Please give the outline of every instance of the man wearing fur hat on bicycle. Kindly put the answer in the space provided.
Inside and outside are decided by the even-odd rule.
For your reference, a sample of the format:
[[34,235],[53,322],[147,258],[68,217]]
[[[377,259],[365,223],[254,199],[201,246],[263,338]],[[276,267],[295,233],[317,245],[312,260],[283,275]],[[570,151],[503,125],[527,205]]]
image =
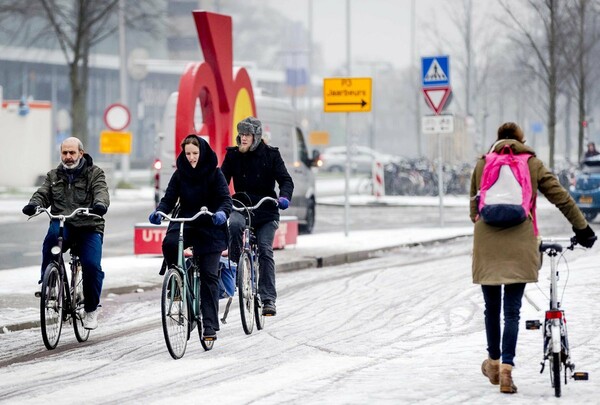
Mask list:
[[[279,208],[283,210],[287,209],[291,201],[294,185],[292,179],[287,170],[278,148],[265,144],[262,138],[262,124],[256,117],[248,117],[238,123],[237,128],[236,146],[228,148],[221,168],[228,185],[232,178],[235,193],[234,198],[243,196],[246,204],[254,205],[262,198],[267,196],[278,199],[278,207],[272,204],[263,204],[257,210],[253,211],[252,224],[256,234],[259,250],[259,293],[263,306],[263,315],[270,316],[276,315],[276,308],[275,304],[277,296],[275,282],[275,265],[273,257],[273,245],[274,235],[279,225]],[[245,226],[245,216],[234,210],[229,217],[229,254],[233,262],[238,263],[241,254],[242,242],[242,232]],[[277,196],[275,189],[275,182],[279,187],[279,196]]]

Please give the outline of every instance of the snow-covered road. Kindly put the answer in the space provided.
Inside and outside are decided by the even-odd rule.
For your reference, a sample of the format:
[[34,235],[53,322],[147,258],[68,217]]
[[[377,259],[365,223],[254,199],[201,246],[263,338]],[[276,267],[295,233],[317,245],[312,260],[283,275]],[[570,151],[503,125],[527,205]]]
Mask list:
[[[111,297],[105,301],[99,327],[85,344],[77,343],[71,328],[65,327],[58,349],[49,352],[43,346],[39,329],[0,334],[0,402],[37,404],[51,401],[61,403],[175,403],[272,404],[293,403],[304,404],[443,404],[473,403],[491,404],[503,401],[518,404],[555,403],[597,403],[600,390],[600,336],[597,321],[600,317],[600,272],[597,265],[600,254],[593,251],[570,252],[568,285],[563,298],[569,329],[573,360],[579,369],[591,373],[588,382],[569,381],[561,399],[554,399],[548,373],[539,374],[542,351],[541,332],[521,329],[514,374],[519,393],[508,398],[481,375],[480,365],[486,354],[481,290],[470,282],[470,243],[468,239],[427,247],[404,248],[375,259],[343,266],[278,274],[278,316],[267,320],[266,329],[247,336],[242,330],[236,299],[227,324],[222,326],[213,351],[204,352],[194,332],[182,360],[172,360],[166,349],[161,329],[159,295],[157,291]],[[536,285],[528,285],[528,298],[543,310],[547,301]],[[524,300],[521,325],[528,319],[542,319],[543,313]],[[539,285],[546,294],[548,269],[543,268]]]

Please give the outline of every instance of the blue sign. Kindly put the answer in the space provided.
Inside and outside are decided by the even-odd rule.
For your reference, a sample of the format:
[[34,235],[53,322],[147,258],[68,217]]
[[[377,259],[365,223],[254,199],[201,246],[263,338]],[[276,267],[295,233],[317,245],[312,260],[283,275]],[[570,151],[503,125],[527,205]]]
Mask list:
[[531,123],[531,131],[534,133],[541,133],[543,130],[543,123],[538,121],[535,121]]
[[433,57],[422,57],[422,88],[444,86],[449,86],[450,82],[449,56],[437,56]]

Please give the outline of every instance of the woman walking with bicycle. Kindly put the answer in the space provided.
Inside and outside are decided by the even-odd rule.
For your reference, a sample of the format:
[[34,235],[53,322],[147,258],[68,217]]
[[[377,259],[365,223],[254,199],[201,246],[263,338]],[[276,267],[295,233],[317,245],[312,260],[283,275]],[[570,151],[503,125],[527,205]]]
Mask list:
[[[500,385],[500,391],[504,393],[517,393],[517,388],[512,379],[512,371],[516,349],[521,305],[526,283],[537,283],[540,264],[539,242],[535,222],[535,208],[537,191],[541,192],[550,202],[556,206],[571,224],[578,244],[590,248],[594,243],[596,237],[575,202],[561,185],[555,175],[547,169],[532,149],[526,146],[523,130],[516,124],[509,122],[499,126],[497,140],[490,152],[500,152],[510,147],[510,153],[515,155],[526,154],[530,156],[527,161],[531,183],[531,213],[523,222],[509,226],[490,225],[481,217],[479,209],[479,196],[486,160],[485,156],[478,160],[471,179],[470,201],[470,217],[474,224],[473,258],[472,269],[473,283],[481,285],[485,304],[485,322],[488,357],[482,364],[482,372],[493,385]],[[501,333],[501,313],[503,309],[504,315],[504,327]]]
[[[203,206],[215,214],[211,217],[201,215],[197,220],[185,224],[184,231],[185,246],[193,246],[193,254],[200,271],[200,285],[201,311],[203,319],[204,337],[214,340],[219,329],[218,311],[219,307],[219,263],[221,252],[227,249],[227,220],[232,208],[232,201],[225,178],[217,165],[217,158],[215,153],[207,142],[194,134],[186,136],[181,145],[182,151],[179,155],[176,163],[177,169],[170,180],[164,196],[154,212],[150,214],[149,221],[154,224],[161,224],[161,216],[156,211],[170,213],[178,202],[180,206],[179,217],[193,217]],[[179,224],[174,223],[169,225],[162,247],[165,261],[168,266],[177,265]]]

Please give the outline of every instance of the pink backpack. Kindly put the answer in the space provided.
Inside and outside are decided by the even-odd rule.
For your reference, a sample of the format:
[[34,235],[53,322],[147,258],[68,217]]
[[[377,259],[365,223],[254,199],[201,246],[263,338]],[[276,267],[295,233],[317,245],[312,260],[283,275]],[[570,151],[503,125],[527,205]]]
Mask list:
[[528,160],[532,155],[528,153],[515,154],[507,144],[497,153],[492,151],[485,156],[485,160],[478,197],[478,205],[479,215],[486,224],[501,227],[508,227],[523,223],[531,214],[535,235],[538,235],[535,211],[535,194],[532,189]]

